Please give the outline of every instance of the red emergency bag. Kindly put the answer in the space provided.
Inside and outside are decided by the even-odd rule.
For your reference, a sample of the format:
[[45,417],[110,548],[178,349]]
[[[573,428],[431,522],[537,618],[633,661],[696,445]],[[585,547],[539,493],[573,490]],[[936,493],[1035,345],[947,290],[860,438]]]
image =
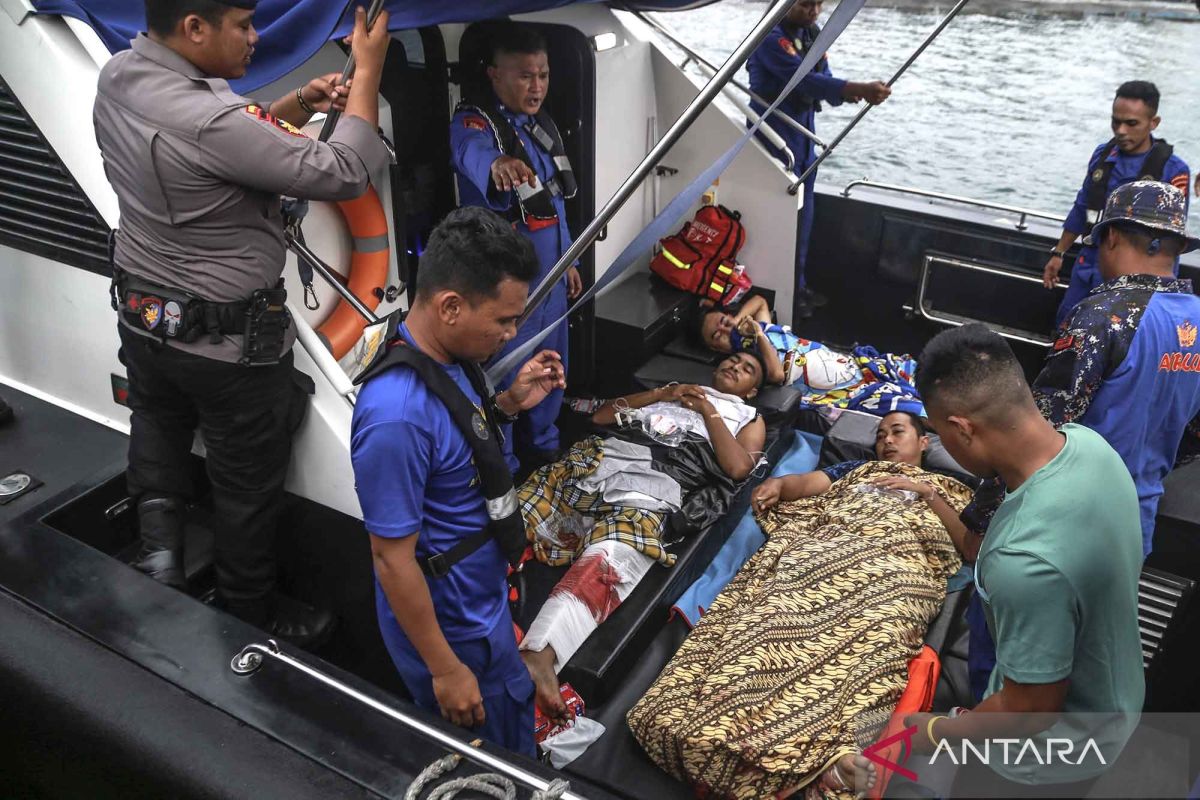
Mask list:
[[651,270],[671,285],[723,305],[734,302],[746,293],[752,283],[742,267],[735,262],[737,254],[745,242],[745,229],[740,220],[740,213],[718,205],[706,205],[699,209],[693,219],[685,224],[679,233],[659,241],[659,251],[651,261]]

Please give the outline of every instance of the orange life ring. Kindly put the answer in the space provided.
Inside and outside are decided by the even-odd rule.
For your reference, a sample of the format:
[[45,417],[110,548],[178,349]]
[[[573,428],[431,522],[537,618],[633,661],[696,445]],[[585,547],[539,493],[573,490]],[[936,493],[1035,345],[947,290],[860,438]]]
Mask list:
[[[387,220],[380,200],[373,187],[369,186],[367,191],[358,198],[337,203],[353,239],[352,255],[348,283],[349,290],[370,310],[374,312],[381,300],[380,293],[387,283],[389,264],[389,238]],[[345,299],[339,299],[338,305],[318,329],[317,333],[336,359],[342,358],[361,337],[366,321]]]

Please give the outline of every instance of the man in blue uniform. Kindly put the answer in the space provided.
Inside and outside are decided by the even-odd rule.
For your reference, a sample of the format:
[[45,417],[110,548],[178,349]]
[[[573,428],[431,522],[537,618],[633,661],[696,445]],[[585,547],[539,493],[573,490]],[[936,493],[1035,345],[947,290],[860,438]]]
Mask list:
[[[1052,249],[1044,270],[1044,284],[1049,290],[1055,286],[1067,251],[1079,236],[1086,236],[1104,208],[1106,199],[1118,186],[1137,180],[1164,180],[1183,191],[1186,206],[1190,169],[1168,143],[1151,135],[1161,122],[1158,113],[1160,95],[1155,85],[1146,81],[1129,81],[1118,87],[1112,109],[1111,127],[1114,135],[1112,139],[1096,148],[1089,161],[1087,175],[1064,224],[1060,240]],[[1101,282],[1097,261],[1097,247],[1085,242],[1072,268],[1070,283],[1056,315],[1055,326],[1060,326],[1077,304]]]
[[1182,438],[1200,422],[1200,299],[1194,295],[1191,281],[1174,277],[1179,255],[1200,246],[1200,240],[1186,234],[1186,190],[1156,181],[1137,181],[1118,188],[1110,197],[1102,216],[1083,243],[1096,250],[1103,283],[1079,303],[1063,326],[1033,389],[1043,413],[1056,426],[1075,421],[1100,433],[1125,461],[1138,489],[1145,555],[1150,553],[1158,500],[1163,491],[1162,481],[1174,465]]
[[[1035,399],[1044,416],[1057,427],[1075,422],[1099,432],[1123,460],[1137,486],[1144,556],[1152,550],[1155,515],[1164,479],[1174,464],[1182,442],[1200,440],[1200,352],[1196,335],[1200,320],[1200,298],[1194,296],[1191,281],[1173,277],[1178,256],[1200,245],[1200,240],[1186,236],[1185,194],[1168,184],[1141,181],[1123,185],[1110,195],[1106,210],[1084,243],[1096,249],[1103,283],[1082,300],[1064,324],[1044,367],[1033,385]],[[978,698],[995,660],[994,647],[983,621],[982,604],[974,597],[967,617],[971,627],[969,658],[973,689]],[[961,516],[968,529],[983,536],[1005,495],[1005,486],[998,480],[986,481]]]
[[[353,414],[351,454],[364,523],[370,535],[376,578],[377,613],[383,640],[415,703],[510,750],[534,756],[533,682],[519,654],[508,605],[507,562],[513,559],[513,541],[490,526],[497,519],[514,522],[517,557],[526,545],[511,476],[499,446],[496,423],[540,402],[549,392],[566,386],[558,354],[545,350],[522,366],[508,390],[492,395],[478,366],[513,338],[537,265],[531,246],[496,214],[476,207],[453,211],[432,233],[420,261],[413,307],[384,350],[387,354],[370,365]],[[411,350],[409,361],[389,362],[393,351]],[[505,484],[491,499],[497,473]],[[457,413],[465,404],[467,422]]]
[[[485,97],[464,97],[450,123],[452,163],[457,174],[460,201],[463,206],[481,206],[507,215],[516,230],[531,240],[540,266],[534,285],[542,280],[573,242],[566,220],[565,200],[575,195],[578,188],[557,127],[543,107],[550,80],[546,44],[539,34],[523,25],[511,24],[496,29],[491,41],[491,58],[486,72],[491,86]],[[556,421],[562,402],[562,392],[555,391],[542,403],[522,416],[515,425],[516,445],[536,461],[550,461],[560,446]],[[515,337],[499,355],[505,355],[561,317],[568,309],[568,299],[579,295],[583,285],[575,265],[570,267],[539,308],[526,320]],[[568,333],[565,322],[544,340],[546,347],[567,357]],[[506,451],[514,468],[512,437],[506,437]]]
[[[760,97],[770,102],[774,101],[795,72],[820,31],[817,21],[823,0],[798,0],[752,55],[748,62],[751,89]],[[779,107],[778,111],[786,114],[810,131],[815,130],[815,117],[823,102],[833,105],[864,100],[874,105],[881,103],[891,95],[891,89],[880,81],[854,82],[832,77],[826,56],[822,58]],[[813,194],[816,171],[805,181],[795,265],[794,317],[805,318],[811,315],[813,307],[824,304],[824,298],[809,288],[805,280],[805,269],[814,213]],[[785,141],[793,156],[795,174],[799,177],[815,159],[813,143],[809,138],[773,116],[766,121]],[[753,101],[750,107],[759,115],[765,110],[765,106]],[[775,150],[765,139],[760,139],[769,150]]]

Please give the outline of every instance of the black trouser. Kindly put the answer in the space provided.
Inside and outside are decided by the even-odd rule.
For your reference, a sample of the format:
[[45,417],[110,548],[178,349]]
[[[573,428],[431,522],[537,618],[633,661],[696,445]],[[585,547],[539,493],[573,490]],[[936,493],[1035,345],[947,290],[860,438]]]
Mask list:
[[129,382],[128,404],[132,412],[127,482],[134,501],[160,497],[185,497],[193,495],[189,463],[194,431],[199,428],[206,450],[206,470],[211,483],[215,516],[214,551],[218,598],[233,604],[257,602],[268,596],[275,584],[274,538],[291,448],[291,439],[307,407],[307,393],[297,378],[290,351],[276,365],[247,367],[193,355],[119,327],[122,362],[126,365]]

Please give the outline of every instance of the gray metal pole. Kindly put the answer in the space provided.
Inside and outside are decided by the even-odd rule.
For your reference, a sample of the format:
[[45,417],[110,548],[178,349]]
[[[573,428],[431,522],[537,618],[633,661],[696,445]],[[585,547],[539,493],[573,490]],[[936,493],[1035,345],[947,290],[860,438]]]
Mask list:
[[339,276],[312,251],[289,231],[285,231],[285,239],[289,248],[296,254],[297,258],[304,260],[356,311],[366,320],[367,324],[374,324],[380,320],[341,280]]
[[[330,108],[318,137],[318,141],[326,142],[332,134],[342,113]],[[368,10],[368,30],[372,27],[386,0],[373,0]],[[355,67],[355,59],[353,53],[351,53],[341,75],[340,85],[344,85],[354,73]]]
[[523,323],[549,293],[567,270],[597,238],[605,227],[688,128],[709,105],[775,25],[783,18],[796,0],[774,0],[766,14],[685,109],[676,121],[617,190],[558,261],[548,275],[533,291],[518,324]]
[[[680,40],[670,29],[646,12],[634,11],[632,14],[657,32],[679,49],[692,61],[711,72],[716,72],[717,68]],[[810,140],[823,149],[826,143],[815,134],[783,111],[776,109],[772,115]],[[770,106],[771,102],[760,97],[747,86],[736,79],[731,79],[729,83],[745,93],[753,100],[766,107]]]
[[[788,189],[789,194],[795,195],[803,183],[832,152],[845,137],[874,106],[867,104],[854,118],[829,144],[821,154]],[[912,54],[886,84],[889,88],[896,82],[952,20],[966,4],[970,0],[959,0],[955,7],[946,15],[935,29]]]

